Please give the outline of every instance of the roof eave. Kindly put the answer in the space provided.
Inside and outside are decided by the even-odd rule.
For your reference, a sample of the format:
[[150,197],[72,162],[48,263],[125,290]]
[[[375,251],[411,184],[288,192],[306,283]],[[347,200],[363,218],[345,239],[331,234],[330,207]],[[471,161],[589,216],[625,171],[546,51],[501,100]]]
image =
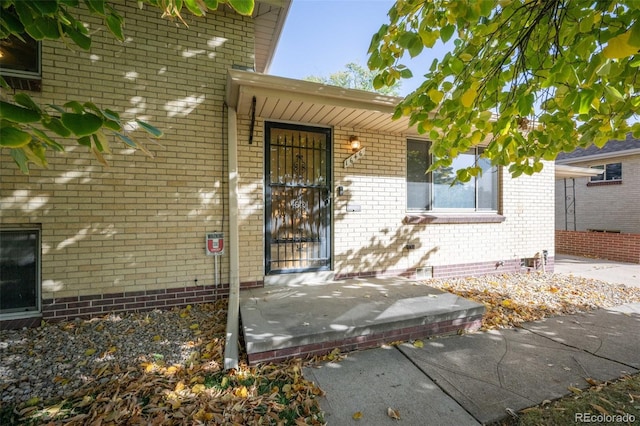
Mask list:
[[623,150],[614,152],[594,154],[578,157],[556,160],[556,164],[569,164],[585,162],[621,157],[631,155],[640,154],[640,148],[632,148],[634,149]]
[[595,176],[603,173],[603,170],[590,168],[571,166],[560,164],[556,164],[555,169],[555,180],[571,178],[588,177]]

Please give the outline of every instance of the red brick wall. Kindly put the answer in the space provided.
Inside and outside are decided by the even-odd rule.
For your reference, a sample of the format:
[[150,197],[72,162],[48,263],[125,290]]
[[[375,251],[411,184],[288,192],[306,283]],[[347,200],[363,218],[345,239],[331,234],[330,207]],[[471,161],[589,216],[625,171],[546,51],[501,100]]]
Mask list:
[[615,261],[633,263],[640,263],[640,234],[626,234],[556,230],[555,237],[556,237],[555,244],[556,253],[560,253],[578,256],[606,259]]

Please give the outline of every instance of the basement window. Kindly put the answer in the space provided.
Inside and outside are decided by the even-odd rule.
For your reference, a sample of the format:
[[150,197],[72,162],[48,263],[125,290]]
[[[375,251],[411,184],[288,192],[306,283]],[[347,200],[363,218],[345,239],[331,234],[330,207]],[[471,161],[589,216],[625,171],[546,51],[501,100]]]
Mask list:
[[40,306],[40,262],[41,242],[39,229],[1,229],[0,234],[0,318],[6,315],[17,316],[39,312]]
[[35,40],[25,33],[21,35],[21,38],[11,35],[5,38],[0,41],[0,74],[11,88],[22,90],[41,91],[41,43]]

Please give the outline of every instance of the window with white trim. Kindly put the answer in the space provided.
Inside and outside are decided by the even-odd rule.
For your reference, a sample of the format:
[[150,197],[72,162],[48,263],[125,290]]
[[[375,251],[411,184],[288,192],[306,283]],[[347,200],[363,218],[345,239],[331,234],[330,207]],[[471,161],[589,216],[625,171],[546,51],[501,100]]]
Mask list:
[[[431,142],[418,140],[407,140],[407,207],[408,211],[498,212],[498,169],[486,159],[478,157],[482,152],[482,148],[473,148],[454,159],[450,167],[443,168],[427,173],[427,169],[431,166],[433,158],[429,151]],[[482,169],[482,174],[468,182],[455,182],[456,170],[477,165]]]
[[9,314],[16,314],[28,312],[39,312],[40,305],[40,229],[1,229],[0,234],[0,315]]
[[595,166],[591,166],[591,168],[603,170],[603,174],[596,175],[591,177],[590,180],[592,182],[615,181],[622,180],[622,163],[609,163]]

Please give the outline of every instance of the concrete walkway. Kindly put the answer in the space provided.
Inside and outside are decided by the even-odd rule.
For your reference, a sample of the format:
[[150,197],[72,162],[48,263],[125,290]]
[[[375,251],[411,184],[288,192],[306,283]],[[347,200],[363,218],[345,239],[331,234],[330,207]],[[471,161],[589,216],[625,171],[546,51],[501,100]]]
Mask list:
[[[351,353],[343,361],[327,363],[315,368],[305,368],[304,376],[318,384],[328,394],[320,401],[329,425],[365,424],[370,425],[394,424],[395,420],[387,415],[388,408],[397,409],[404,425],[473,425],[489,423],[505,417],[510,409],[515,411],[569,394],[569,387],[588,388],[587,378],[604,381],[639,372],[640,366],[640,303],[575,315],[555,318],[526,324],[520,329],[509,329],[426,340],[422,348],[409,344]],[[352,418],[355,412],[363,413],[359,422]]]
[[570,274],[581,277],[596,279],[614,284],[624,284],[629,286],[640,287],[640,264],[626,263],[617,262],[600,259],[594,259],[565,255],[556,255],[555,259],[554,272],[562,274]]

